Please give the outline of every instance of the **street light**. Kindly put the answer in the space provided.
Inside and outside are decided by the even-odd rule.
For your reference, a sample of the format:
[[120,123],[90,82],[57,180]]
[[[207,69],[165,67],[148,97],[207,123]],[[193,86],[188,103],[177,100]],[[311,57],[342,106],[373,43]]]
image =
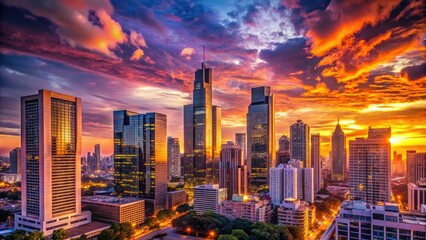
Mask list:
[[215,232],[214,231],[210,231],[209,236],[213,238],[214,238],[215,234]]
[[191,229],[192,228],[187,227],[186,230],[187,234],[190,235]]

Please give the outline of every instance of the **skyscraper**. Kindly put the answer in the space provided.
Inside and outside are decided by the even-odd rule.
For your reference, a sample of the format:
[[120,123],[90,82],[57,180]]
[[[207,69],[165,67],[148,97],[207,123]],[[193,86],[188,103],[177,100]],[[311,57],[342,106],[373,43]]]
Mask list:
[[181,164],[180,149],[179,140],[178,138],[168,137],[168,145],[167,149],[168,161],[169,179],[173,178],[171,177],[181,176]]
[[218,106],[213,106],[212,109],[212,140],[213,154],[212,175],[213,183],[219,183],[219,165],[221,149],[222,145],[221,122],[221,108]]
[[202,63],[201,69],[197,69],[195,73],[193,96],[193,104],[184,106],[184,135],[185,181],[194,185],[200,185],[208,183],[213,183],[217,182],[218,164],[220,150],[221,134],[221,114],[220,107],[216,106],[212,107],[212,69],[206,68],[204,63]]
[[420,153],[416,153],[414,164],[414,170],[415,168],[413,179],[416,182],[421,179],[422,179],[426,178],[426,152],[422,152]]
[[246,133],[235,133],[235,143],[240,146],[242,152],[243,160],[246,161],[247,157],[247,148]]
[[43,231],[47,236],[55,230],[61,228],[68,229],[91,222],[91,212],[81,212],[81,167],[80,162],[82,127],[81,100],[80,98],[44,90],[40,90],[36,95],[21,97],[21,142],[23,158],[22,171],[22,214],[15,214],[15,228],[31,232],[36,230]]
[[305,123],[301,120],[296,120],[298,121],[290,126],[290,159],[299,159],[304,162],[304,167],[311,168],[311,148],[310,143],[311,145],[310,129],[309,125]]
[[407,150],[406,153],[406,166],[407,182],[410,183],[410,182],[415,184],[418,179],[415,180],[415,167],[414,169],[415,164],[416,152],[415,150]]
[[139,114],[125,110],[114,111],[114,181],[116,193],[120,196],[131,196],[144,198],[146,205],[147,215],[151,215],[159,209],[164,208],[166,199],[168,171],[167,170],[167,157],[166,116],[158,113],[153,113]]
[[187,183],[194,184],[194,157],[193,159],[194,151],[194,141],[193,135],[194,131],[193,112],[193,106],[194,105],[190,104],[188,105],[184,105],[184,142],[183,169],[184,181]]
[[10,162],[10,173],[17,174],[21,173],[21,148],[18,147],[9,152]]
[[311,139],[311,150],[312,166],[314,170],[314,191],[316,192],[321,189],[322,182],[321,173],[321,166],[320,147],[320,135],[319,133],[317,134],[312,134]]
[[223,144],[221,153],[220,157],[219,170],[219,188],[227,188],[227,196],[228,200],[232,199],[232,195],[236,194],[240,195],[247,194],[248,187],[247,174],[247,167],[244,163],[242,156],[242,152],[240,146],[235,144],[232,142],[228,142],[227,144]]
[[290,159],[290,141],[287,135],[282,135],[279,140],[278,142],[279,148],[277,152],[276,158],[277,164],[287,164]]
[[96,144],[95,147],[95,151],[94,153],[96,161],[95,162],[95,170],[100,170],[101,160],[100,148],[100,144]]
[[274,135],[275,131],[275,116],[273,95],[271,94],[270,87],[264,86],[251,89],[251,103],[248,108],[247,119],[247,159],[249,175],[250,185],[256,187],[268,183],[269,168],[276,166],[275,159],[275,139]]
[[346,177],[346,139],[345,135],[340,126],[339,121],[338,122],[332,136],[331,143],[331,153],[330,157],[332,171],[332,179],[337,180],[344,180]]
[[375,204],[379,202],[391,201],[391,181],[390,174],[391,170],[390,166],[391,162],[390,142],[389,141],[391,134],[391,128],[375,128],[369,127],[368,135],[368,139],[360,138],[349,141],[349,186],[350,196],[353,198],[359,198],[371,204]]

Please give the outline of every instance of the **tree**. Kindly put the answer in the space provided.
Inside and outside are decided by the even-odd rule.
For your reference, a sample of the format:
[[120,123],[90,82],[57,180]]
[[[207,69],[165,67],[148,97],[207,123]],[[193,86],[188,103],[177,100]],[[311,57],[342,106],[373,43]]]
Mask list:
[[249,221],[244,219],[236,218],[238,219],[233,220],[232,223],[232,229],[240,229],[247,233],[248,234],[250,234],[252,226],[252,222]]
[[113,230],[111,229],[107,229],[102,231],[101,232],[99,236],[98,235],[98,240],[115,240],[116,238],[116,237]]
[[176,212],[181,213],[186,212],[190,210],[191,210],[191,206],[187,203],[185,203],[180,205],[176,208]]
[[249,236],[244,231],[240,229],[233,229],[231,233],[231,235],[235,237],[239,240],[249,240]]
[[15,230],[15,231],[5,239],[10,240],[25,240],[26,236],[26,231],[24,230]]
[[294,226],[287,226],[288,229],[292,236],[296,239],[304,239],[303,233],[301,229],[301,228]]
[[65,240],[68,236],[68,232],[62,228],[56,230],[54,230],[52,234],[52,240]]
[[163,220],[167,219],[172,218],[175,214],[172,210],[164,209],[162,210],[161,210],[157,213],[157,217],[159,220]]
[[131,223],[127,222],[120,224],[119,235],[118,233],[119,239],[130,239],[133,235],[135,231],[134,228]]
[[142,224],[149,227],[149,229],[154,229],[159,227],[159,224],[157,222],[157,218],[153,217],[148,217],[150,218],[146,218],[144,224]]
[[44,233],[41,231],[33,231],[35,232],[31,232],[25,239],[26,240],[44,240]]
[[237,240],[239,239],[234,236],[227,234],[222,234],[224,235],[220,235],[218,239],[219,240]]

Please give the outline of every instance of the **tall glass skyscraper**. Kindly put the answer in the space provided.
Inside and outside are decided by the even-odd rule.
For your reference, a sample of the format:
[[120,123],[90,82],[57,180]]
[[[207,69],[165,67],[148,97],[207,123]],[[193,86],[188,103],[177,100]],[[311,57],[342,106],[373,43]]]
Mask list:
[[91,212],[81,212],[81,164],[80,160],[82,128],[81,99],[71,96],[40,89],[38,94],[21,98],[21,117],[22,175],[22,214],[15,214],[15,228],[27,231],[43,231],[47,236],[55,230],[61,228],[67,229],[91,222]]
[[331,143],[331,154],[330,158],[332,171],[332,179],[335,180],[344,180],[346,177],[346,170],[347,166],[346,161],[347,161],[346,152],[346,139],[345,134],[344,134],[338,120],[338,122],[332,136]]
[[146,203],[147,215],[151,215],[157,210],[165,207],[165,203],[167,188],[167,178],[168,174],[167,169],[167,128],[166,115],[155,113],[140,114],[124,110],[119,111],[114,111],[114,181],[116,193],[120,196],[131,196],[144,198]]
[[181,164],[180,149],[179,140],[178,138],[174,138],[169,136],[168,139],[167,156],[168,154],[168,162],[169,180],[173,177],[181,176]]
[[375,128],[369,127],[368,135],[368,139],[360,138],[349,141],[349,192],[351,198],[357,198],[365,201],[370,204],[375,204],[378,202],[387,202],[391,201],[391,146],[389,140],[391,136],[391,128]]
[[321,166],[320,147],[321,143],[320,138],[320,134],[318,133],[316,134],[312,134],[311,137],[311,149],[312,167],[314,171],[314,191],[316,192],[321,189],[322,185],[321,180],[322,182],[321,175]]
[[273,96],[270,91],[270,87],[262,86],[263,87],[252,88],[251,93],[251,103],[248,108],[247,119],[247,158],[250,186],[253,187],[257,187],[263,184],[268,184],[268,178],[269,168],[276,166],[275,159],[275,142],[274,138],[275,126],[275,117]]
[[304,164],[304,168],[311,168],[311,140],[310,129],[309,125],[305,123],[301,120],[296,120],[298,121],[290,126],[290,159],[300,159]]
[[185,181],[195,186],[210,183],[217,183],[218,179],[218,164],[221,146],[221,114],[220,107],[216,106],[212,106],[212,69],[206,68],[203,62],[201,69],[197,69],[195,73],[195,77],[193,95],[193,104],[184,105],[184,169]]

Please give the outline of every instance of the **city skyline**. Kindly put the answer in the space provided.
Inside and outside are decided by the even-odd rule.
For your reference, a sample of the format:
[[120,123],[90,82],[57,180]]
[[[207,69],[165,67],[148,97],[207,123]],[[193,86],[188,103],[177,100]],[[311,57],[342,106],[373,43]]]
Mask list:
[[[200,2],[190,6],[185,3],[173,3],[169,6],[148,4],[134,11],[130,10],[130,4],[104,1],[95,6],[89,3],[71,7],[58,1],[53,7],[59,11],[45,11],[44,6],[14,1],[5,1],[1,6],[3,18],[1,58],[2,56],[0,99],[0,155],[7,156],[10,150],[20,146],[20,134],[19,97],[32,94],[40,89],[46,89],[83,98],[83,123],[82,154],[92,151],[95,144],[101,144],[101,155],[111,155],[113,151],[112,111],[126,109],[138,112],[162,112],[168,116],[168,135],[183,139],[182,106],[192,101],[193,73],[202,60],[202,46],[206,45],[206,64],[214,70],[213,105],[222,106],[222,143],[233,140],[235,132],[245,132],[245,116],[250,100],[250,88],[268,85],[275,99],[276,122],[275,147],[281,134],[289,135],[289,126],[299,118],[310,125],[311,131],[321,133],[321,155],[328,156],[331,135],[338,119],[348,141],[366,135],[368,126],[381,127],[392,127],[392,149],[404,154],[406,150],[426,151],[426,118],[426,97],[421,25],[421,14],[414,10],[422,6],[420,1],[389,1],[359,4],[357,8],[369,13],[366,17],[345,2],[293,3],[233,4]],[[348,15],[329,24],[326,19],[337,14]],[[72,10],[87,18],[81,22],[76,22]],[[57,13],[67,16],[67,23],[59,23]],[[326,34],[320,34],[324,26],[329,26]],[[90,18],[89,8],[95,16]],[[161,101],[167,97],[174,101]]]

